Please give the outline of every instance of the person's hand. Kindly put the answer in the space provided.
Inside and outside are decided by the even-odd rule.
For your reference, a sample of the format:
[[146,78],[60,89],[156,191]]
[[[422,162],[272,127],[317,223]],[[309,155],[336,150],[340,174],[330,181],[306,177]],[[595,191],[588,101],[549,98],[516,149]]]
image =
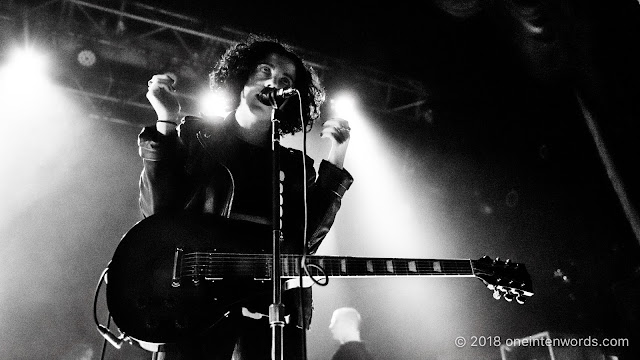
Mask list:
[[175,80],[170,74],[156,74],[148,82],[148,89],[146,96],[154,109],[158,117],[158,120],[165,120],[176,121],[180,112],[180,105],[178,100],[175,95],[176,90],[174,89]]
[[323,128],[321,132],[321,137],[330,139],[332,143],[329,155],[327,160],[342,170],[346,153],[350,138],[350,129],[348,121],[341,118],[335,118],[327,121],[323,124]]
[[348,143],[350,136],[350,129],[348,121],[341,118],[335,118],[328,120],[323,124],[323,128],[321,132],[321,137],[325,138],[329,138],[332,142],[332,146],[337,145]]

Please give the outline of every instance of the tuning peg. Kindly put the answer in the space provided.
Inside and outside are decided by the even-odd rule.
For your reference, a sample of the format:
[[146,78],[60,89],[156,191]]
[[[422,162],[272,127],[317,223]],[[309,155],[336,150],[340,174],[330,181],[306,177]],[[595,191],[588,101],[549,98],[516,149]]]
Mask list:
[[514,298],[514,295],[513,294],[505,293],[503,297],[504,297],[504,299],[508,302],[512,302]]
[[525,303],[526,298],[519,295],[515,297],[516,302],[521,305]]
[[487,283],[486,285],[489,290],[493,290],[497,287],[495,285]]
[[493,295],[494,299],[498,300],[502,297],[501,296],[500,292],[496,289],[493,291]]

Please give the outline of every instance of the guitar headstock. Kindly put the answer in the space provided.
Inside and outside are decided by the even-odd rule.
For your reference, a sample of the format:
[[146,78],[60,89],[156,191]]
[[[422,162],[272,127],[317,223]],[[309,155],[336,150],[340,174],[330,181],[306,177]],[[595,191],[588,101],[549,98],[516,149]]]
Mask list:
[[512,262],[508,259],[502,262],[499,258],[493,259],[485,256],[477,260],[472,261],[472,265],[475,276],[482,280],[489,289],[493,291],[493,295],[495,299],[500,299],[501,297],[510,302],[514,300],[520,304],[524,304],[527,298],[533,296],[532,286],[530,277],[524,265],[519,263]]

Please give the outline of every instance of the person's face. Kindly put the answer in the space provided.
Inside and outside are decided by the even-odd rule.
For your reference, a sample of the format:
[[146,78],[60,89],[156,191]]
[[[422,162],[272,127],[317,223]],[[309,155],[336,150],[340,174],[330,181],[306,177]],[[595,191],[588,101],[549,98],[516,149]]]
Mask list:
[[260,118],[271,120],[271,107],[263,104],[255,96],[266,87],[283,88],[290,88],[294,86],[296,73],[296,68],[294,62],[284,56],[276,54],[270,54],[260,61],[249,78],[241,94],[241,99],[240,106],[247,105],[251,112]]

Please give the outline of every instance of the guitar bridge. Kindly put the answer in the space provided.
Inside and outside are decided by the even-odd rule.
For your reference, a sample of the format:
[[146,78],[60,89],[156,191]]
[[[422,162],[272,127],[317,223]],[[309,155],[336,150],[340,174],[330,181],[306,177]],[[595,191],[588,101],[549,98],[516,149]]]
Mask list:
[[172,287],[180,287],[181,271],[180,271],[182,260],[183,253],[183,249],[181,248],[176,248],[174,255],[173,267],[172,276]]

